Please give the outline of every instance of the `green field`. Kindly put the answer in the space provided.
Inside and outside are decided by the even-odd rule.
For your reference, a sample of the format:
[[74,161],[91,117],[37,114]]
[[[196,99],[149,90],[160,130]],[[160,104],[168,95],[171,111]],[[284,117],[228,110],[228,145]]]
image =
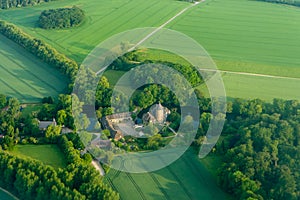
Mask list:
[[220,69],[235,71],[246,71],[250,72],[295,77],[300,77],[300,59],[299,55],[300,49],[300,21],[296,19],[300,18],[300,8],[286,5],[247,0],[209,0],[199,6],[193,8],[185,13],[179,18],[175,19],[168,27],[186,34],[193,38],[203,46],[217,62]]
[[50,165],[56,168],[64,168],[66,165],[65,159],[63,154],[57,145],[17,145],[13,151],[11,152],[15,155],[22,157],[29,157],[40,161],[44,163],[45,164]]
[[43,97],[48,96],[54,96],[58,94],[63,92],[65,87],[67,83],[64,76],[59,73],[56,69],[45,64],[35,57],[16,44],[4,37],[5,36],[0,35],[0,83],[1,87],[0,89],[0,93],[18,98],[20,102],[32,103],[33,102],[39,102]]
[[[191,9],[170,23],[167,27],[184,33],[191,37],[201,44],[214,59],[219,69],[237,72],[246,72],[279,76],[300,78],[300,59],[299,55],[300,49],[300,20],[300,8],[285,5],[246,0],[208,0]],[[158,26],[162,24],[181,10],[190,4],[172,0],[153,0],[149,1],[137,0],[124,1],[118,0],[110,1],[106,0],[102,1],[93,0],[86,3],[82,0],[63,0],[31,7],[1,11],[0,17],[19,26],[30,34],[46,41],[63,53],[80,63],[95,46],[112,35],[130,29],[140,27]],[[227,97],[258,98],[270,101],[273,97],[287,99],[299,99],[298,89],[300,79],[296,80],[272,78],[224,73],[224,79]],[[79,27],[66,30],[44,30],[38,27],[37,20],[41,11],[45,9],[69,6],[76,5],[82,8],[87,16],[85,22]],[[177,62],[179,59],[153,53],[149,58],[160,57],[167,57]],[[112,72],[111,77],[117,77]]]
[[204,199],[208,200],[215,199],[229,199],[229,196],[222,191],[217,185],[215,179],[199,160],[196,156],[196,152],[192,150],[188,150],[181,158],[169,166],[158,171],[149,173],[133,174],[122,172],[111,169],[109,173],[106,176],[106,181],[119,191],[123,200],[155,199]]
[[14,197],[10,194],[3,190],[2,189],[1,187],[0,190],[0,200],[13,200],[18,199]]
[[[32,35],[41,38],[69,57],[74,59],[78,62],[82,62],[91,50],[102,41],[117,33],[140,27],[152,27],[159,26],[184,8],[189,5],[188,3],[171,0],[153,0],[149,1],[143,0],[89,0],[88,3],[84,0],[66,0],[62,1],[57,1],[29,8],[25,8],[3,11],[0,12],[0,18],[16,24]],[[40,14],[43,10],[47,9],[70,6],[74,5],[77,5],[85,11],[86,19],[84,23],[79,27],[66,30],[44,30],[38,27],[37,21]]]

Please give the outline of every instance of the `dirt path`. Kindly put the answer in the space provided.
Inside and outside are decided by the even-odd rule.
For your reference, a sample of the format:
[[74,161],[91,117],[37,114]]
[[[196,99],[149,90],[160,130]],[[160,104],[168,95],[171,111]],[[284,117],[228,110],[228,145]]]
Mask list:
[[93,159],[92,164],[95,168],[98,172],[99,171],[101,176],[104,176],[105,174],[105,172],[101,165],[97,162],[99,161],[94,160]]

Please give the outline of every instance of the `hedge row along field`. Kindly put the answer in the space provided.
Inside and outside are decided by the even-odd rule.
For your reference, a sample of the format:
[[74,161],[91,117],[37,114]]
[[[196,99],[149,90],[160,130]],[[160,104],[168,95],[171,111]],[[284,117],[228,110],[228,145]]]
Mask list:
[[63,8],[46,10],[42,12],[39,18],[39,24],[42,28],[47,29],[57,29],[68,28],[72,27],[77,26],[83,22],[85,15],[83,11],[79,8],[75,6],[71,7],[73,8]]
[[0,8],[2,9],[6,9],[20,7],[25,7],[31,5],[31,6],[39,4],[43,2],[49,2],[52,0],[29,0],[31,1],[25,0],[1,0],[0,3]]
[[300,6],[300,1],[298,0],[258,0],[256,1],[261,1],[273,3],[285,4],[287,5]]
[[23,47],[30,52],[38,57],[45,62],[51,65],[56,67],[57,69],[63,73],[68,76],[69,79],[73,81],[78,69],[78,67],[77,63],[69,59],[64,55],[58,52],[52,47],[41,40],[39,39],[34,38],[25,33],[20,29],[14,25],[13,24],[9,24],[4,21],[0,21],[0,33],[1,33],[10,39],[14,41]]

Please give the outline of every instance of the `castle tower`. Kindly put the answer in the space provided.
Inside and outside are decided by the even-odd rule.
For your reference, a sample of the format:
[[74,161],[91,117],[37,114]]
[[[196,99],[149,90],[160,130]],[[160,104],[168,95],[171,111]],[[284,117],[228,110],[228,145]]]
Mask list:
[[163,106],[159,103],[158,105],[157,103],[156,109],[155,116],[158,123],[163,123],[164,121],[164,110]]

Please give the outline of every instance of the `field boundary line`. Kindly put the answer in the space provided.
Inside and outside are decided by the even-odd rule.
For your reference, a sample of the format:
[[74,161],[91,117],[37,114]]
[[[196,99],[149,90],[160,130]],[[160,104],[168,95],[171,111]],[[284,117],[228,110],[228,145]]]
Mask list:
[[132,177],[130,173],[126,172],[125,173],[130,180],[133,184],[137,190],[142,199],[145,200],[147,199],[140,187],[138,185]]
[[[17,52],[23,57],[28,60],[29,60],[34,64],[38,66],[41,66],[42,63],[43,67],[44,67],[45,64],[46,66],[47,67],[41,69],[45,69],[46,72],[52,75],[52,76],[57,78],[57,74],[55,72],[54,74],[52,69],[56,69],[54,71],[56,71],[61,75],[64,77],[65,75],[60,72],[60,70],[51,65],[46,63],[35,55],[31,53],[32,52],[26,50],[24,55],[24,47],[23,47],[16,43],[12,40],[8,38],[2,34],[0,34],[0,39],[4,38],[7,41],[13,44],[11,45],[9,45],[12,50]],[[1,51],[0,49],[0,53],[4,55],[6,55],[6,51]],[[29,55],[33,57],[33,59],[27,57],[29,56]],[[9,60],[13,60],[15,59],[11,56],[9,56],[13,58]],[[18,65],[21,65],[17,63],[15,63]],[[51,70],[46,70],[46,69],[50,69]],[[4,41],[3,41],[4,43],[6,42]],[[22,60],[21,58],[20,60]]]

